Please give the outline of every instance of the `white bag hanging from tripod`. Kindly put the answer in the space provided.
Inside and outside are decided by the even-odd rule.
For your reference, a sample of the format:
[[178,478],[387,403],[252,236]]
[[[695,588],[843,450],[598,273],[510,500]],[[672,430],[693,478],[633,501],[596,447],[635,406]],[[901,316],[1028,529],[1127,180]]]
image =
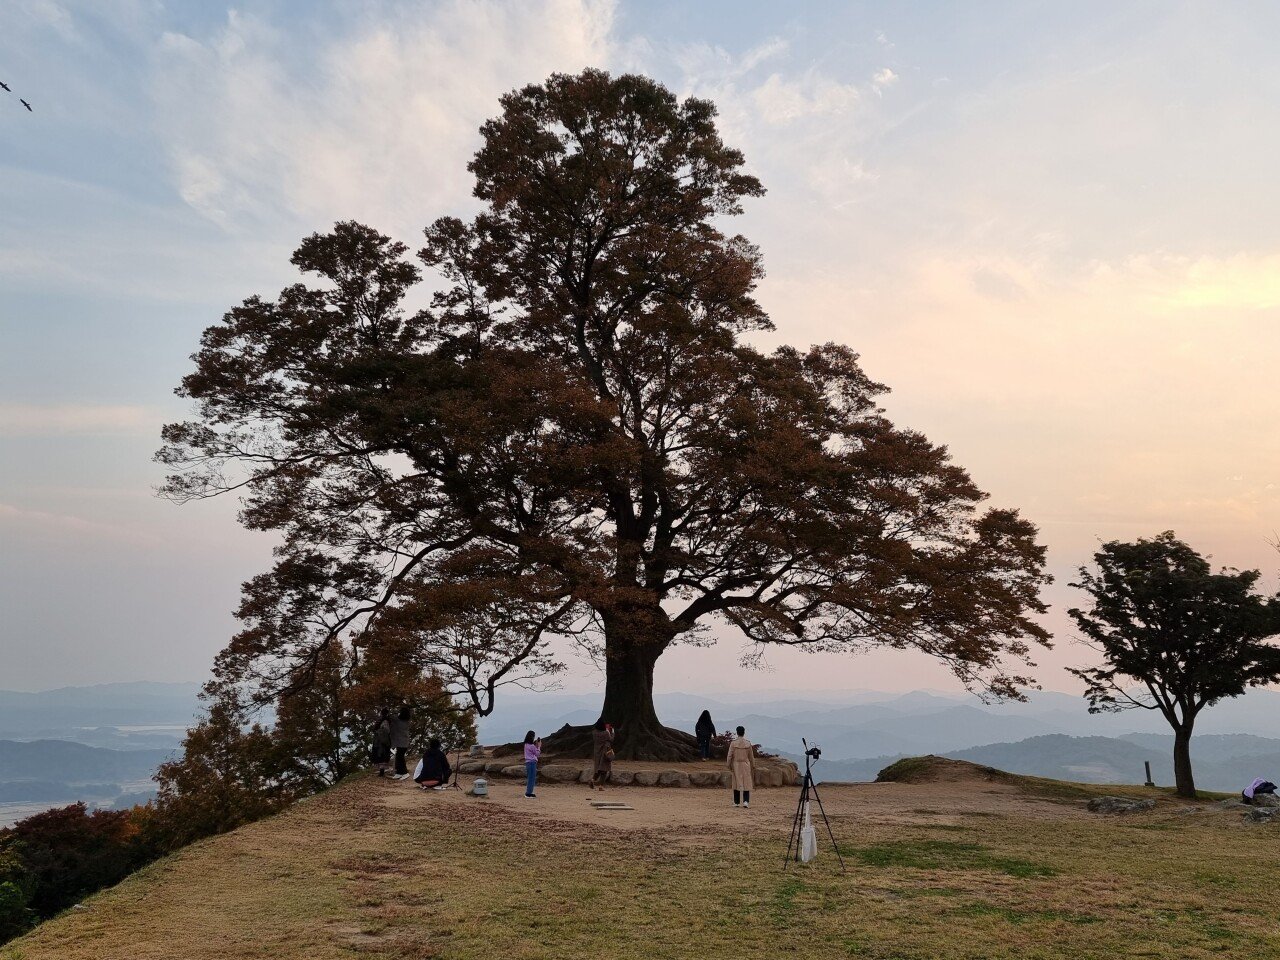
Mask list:
[[809,801],[805,799],[803,813],[803,824],[800,835],[799,861],[805,863],[812,861],[817,855],[817,849],[816,832],[812,822]]

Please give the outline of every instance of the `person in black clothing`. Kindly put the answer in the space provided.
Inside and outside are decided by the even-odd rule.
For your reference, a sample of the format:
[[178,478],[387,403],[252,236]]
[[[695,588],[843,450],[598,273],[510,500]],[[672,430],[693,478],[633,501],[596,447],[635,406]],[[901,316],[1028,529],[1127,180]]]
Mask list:
[[377,767],[379,777],[384,777],[391,758],[391,722],[389,709],[383,708],[381,712],[377,723],[374,729],[372,751],[372,761]]
[[409,706],[405,705],[400,708],[397,716],[391,720],[391,745],[395,752],[395,779],[400,780],[408,779],[409,773],[405,761],[407,750],[410,745],[410,728],[411,710]]
[[423,756],[420,770],[414,780],[423,789],[443,790],[452,772],[447,756],[442,750],[440,741],[432,737]]
[[703,710],[695,725],[695,731],[701,759],[706,760],[710,758],[710,751],[711,741],[716,731],[714,723],[708,710]]

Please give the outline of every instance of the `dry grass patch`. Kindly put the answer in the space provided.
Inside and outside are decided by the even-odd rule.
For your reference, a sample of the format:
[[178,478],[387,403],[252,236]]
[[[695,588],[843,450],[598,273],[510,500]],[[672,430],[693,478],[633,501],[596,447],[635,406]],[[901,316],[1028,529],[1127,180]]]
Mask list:
[[[723,809],[724,798],[697,791],[631,791],[638,817],[601,817],[570,787],[546,787],[547,805],[402,795],[358,781],[267,822],[198,845],[156,865],[0,952],[2,960],[268,957],[283,960],[458,958],[740,958],[761,957],[977,958],[1248,957],[1280,956],[1280,937],[1267,884],[1280,837],[1272,828],[1248,828],[1228,815],[1163,812],[1128,818],[1088,817],[1075,805],[1033,803],[1021,787],[953,783],[916,808],[902,788],[830,787],[823,794],[849,868],[842,875],[828,846],[814,864],[781,869],[793,799],[789,792],[765,793],[749,813]],[[656,826],[642,815],[668,809],[677,820]]]

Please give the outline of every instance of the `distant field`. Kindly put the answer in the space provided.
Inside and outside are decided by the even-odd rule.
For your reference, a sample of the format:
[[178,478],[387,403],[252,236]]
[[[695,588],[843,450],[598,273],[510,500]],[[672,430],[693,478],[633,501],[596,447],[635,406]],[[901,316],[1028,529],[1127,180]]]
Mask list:
[[584,786],[545,786],[531,802],[505,781],[484,801],[362,778],[275,818],[185,849],[0,951],[2,960],[273,958],[277,960],[344,958],[747,958],[764,957],[969,958],[1262,958],[1280,955],[1280,933],[1271,881],[1280,848],[1280,826],[1246,826],[1236,812],[1188,806],[1159,791],[1156,812],[1107,819],[1084,812],[1083,801],[1098,789],[1013,778],[992,781],[975,774],[956,781],[823,788],[849,872],[842,874],[828,848],[815,864],[781,870],[794,790],[759,790],[750,810],[732,810],[724,791],[624,788],[609,792],[637,808],[631,812],[593,812]]

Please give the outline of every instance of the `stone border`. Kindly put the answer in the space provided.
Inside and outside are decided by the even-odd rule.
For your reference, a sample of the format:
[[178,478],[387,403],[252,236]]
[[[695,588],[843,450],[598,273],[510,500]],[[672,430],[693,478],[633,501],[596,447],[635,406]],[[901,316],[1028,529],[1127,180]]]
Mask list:
[[[632,770],[615,763],[609,781],[614,786],[724,788],[732,787],[732,774],[726,769],[700,769]],[[526,775],[523,763],[511,763],[509,759],[468,758],[459,761],[458,768],[460,774],[521,779]],[[539,766],[538,775],[540,780],[553,783],[591,783],[592,769],[589,763],[558,760],[553,759]],[[797,768],[790,761],[774,760],[756,766],[755,788],[797,786],[800,779]]]

